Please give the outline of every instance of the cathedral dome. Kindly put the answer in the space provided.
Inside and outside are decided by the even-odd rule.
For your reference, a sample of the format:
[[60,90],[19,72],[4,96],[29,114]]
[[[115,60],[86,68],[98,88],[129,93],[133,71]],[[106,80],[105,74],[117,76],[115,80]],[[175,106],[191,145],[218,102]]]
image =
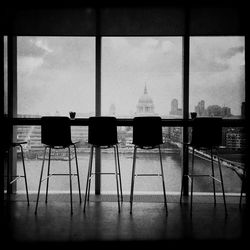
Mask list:
[[154,114],[154,105],[153,100],[148,93],[147,90],[146,85],[144,89],[144,94],[139,98],[137,108],[137,114],[147,114],[151,115]]
[[144,104],[149,105],[153,105],[153,101],[151,97],[149,96],[147,92],[144,91],[144,94],[139,98],[138,103],[139,104],[146,105]]

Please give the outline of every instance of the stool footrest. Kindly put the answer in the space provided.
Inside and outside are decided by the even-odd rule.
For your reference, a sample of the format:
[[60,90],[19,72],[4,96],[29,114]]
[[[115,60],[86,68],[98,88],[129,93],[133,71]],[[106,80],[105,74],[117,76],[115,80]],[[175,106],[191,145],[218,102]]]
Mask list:
[[[65,174],[61,173],[63,174],[51,174],[48,176],[47,176],[43,179],[42,179],[41,183],[42,182],[47,179],[53,176],[69,176],[70,174]],[[77,174],[71,174],[72,177],[73,176],[77,176]]]
[[163,175],[161,174],[149,174],[151,173],[147,174],[148,173],[144,174],[134,174],[134,176],[140,176],[138,177],[143,176],[155,176],[159,177]]
[[11,176],[16,178],[9,183],[12,184],[22,177],[26,177],[24,176]]
[[191,175],[192,174],[188,175],[183,175],[189,178],[190,179],[193,177],[208,177],[214,179],[216,181],[221,183],[221,181],[220,180],[216,178],[211,175],[199,174],[201,175],[197,174]]

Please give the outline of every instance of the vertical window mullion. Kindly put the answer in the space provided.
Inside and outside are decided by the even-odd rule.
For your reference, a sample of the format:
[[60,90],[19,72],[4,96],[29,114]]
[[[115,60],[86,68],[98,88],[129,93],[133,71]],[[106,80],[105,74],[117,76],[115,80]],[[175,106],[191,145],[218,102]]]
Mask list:
[[[1,102],[0,107],[1,111],[1,122],[4,116],[4,37],[2,34],[0,37],[0,55],[1,59],[0,64],[0,78],[1,76],[0,83],[0,92],[1,96],[0,100]],[[1,201],[5,200],[4,199],[4,167],[1,167],[0,173],[1,179],[0,188],[1,192],[0,197]],[[4,156],[4,152],[2,149],[3,147],[1,146],[1,152],[0,150],[1,155],[0,156],[1,166],[5,166]],[[1,207],[2,205],[2,203],[1,202]]]
[[[189,118],[189,78],[190,48],[190,42],[189,25],[190,19],[189,10],[187,7],[185,14],[185,32],[183,40],[183,116],[184,120],[188,120]],[[184,146],[183,151],[183,171],[184,175],[187,175],[189,170],[189,165],[188,167],[189,162],[188,157],[188,151],[187,147]],[[189,142],[188,141],[188,127],[187,123],[185,123],[183,129],[183,139],[184,145]],[[184,196],[188,196],[188,186],[189,188],[188,178],[184,178],[183,181],[183,192]]]
[[[97,116],[101,116],[101,45],[100,24],[100,10],[96,8],[96,44],[95,42],[96,50],[96,80],[95,99],[96,97],[95,104],[95,115]],[[101,150],[98,148],[96,148],[95,153],[95,172],[100,174],[101,170]],[[95,178],[95,194],[97,194],[97,195],[101,193],[101,175],[97,174]]]
[[[12,119],[17,116],[17,37],[15,36],[8,36],[8,116],[11,120]],[[9,151],[9,163],[8,163],[10,167],[10,175],[16,175],[17,167],[16,162],[17,164],[16,149],[12,147]],[[12,125],[11,133],[10,137],[15,140],[16,138],[16,130]],[[14,184],[15,185],[11,185],[11,192],[16,191],[16,185]]]

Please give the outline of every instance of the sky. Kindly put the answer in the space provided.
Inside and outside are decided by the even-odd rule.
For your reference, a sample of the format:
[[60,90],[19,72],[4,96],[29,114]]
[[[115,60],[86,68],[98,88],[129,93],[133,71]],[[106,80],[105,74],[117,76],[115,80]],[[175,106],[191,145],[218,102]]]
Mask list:
[[[71,109],[79,113],[94,113],[95,97],[95,37],[18,37],[17,47],[18,51],[18,114],[54,114],[58,111],[66,116]],[[143,94],[145,85],[154,102],[155,112],[160,115],[169,115],[172,98],[177,98],[180,108],[182,104],[182,85],[183,81],[182,70],[183,62],[182,37],[102,37],[102,63],[101,75],[102,89],[102,114],[109,114],[110,106],[115,105],[117,116],[134,116],[138,100]],[[244,37],[192,37],[190,43],[190,111],[194,111],[194,107],[201,100],[205,101],[206,107],[215,104],[230,107],[233,114],[240,115],[241,101],[244,101],[245,68],[244,47]]]

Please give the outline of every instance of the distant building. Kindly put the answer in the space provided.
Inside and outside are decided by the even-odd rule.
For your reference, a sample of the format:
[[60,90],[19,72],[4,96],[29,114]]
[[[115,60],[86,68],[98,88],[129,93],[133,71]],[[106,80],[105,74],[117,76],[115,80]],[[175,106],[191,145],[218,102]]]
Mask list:
[[153,116],[157,114],[155,113],[154,109],[154,105],[153,100],[149,94],[148,93],[146,85],[145,86],[143,95],[139,98],[138,103],[136,107],[136,115],[141,116],[153,115]]
[[207,112],[205,108],[205,102],[206,101],[202,100],[200,102],[199,101],[197,106],[195,106],[195,111],[197,114],[197,116],[206,116],[207,114]]
[[202,101],[198,102],[197,106],[195,106],[195,112],[196,112],[198,117],[201,116],[219,117],[228,117],[232,116],[231,112],[231,108],[224,106],[222,107],[218,105],[211,105],[206,108],[205,107],[205,102],[204,100],[200,100]]
[[238,128],[228,128],[226,132],[226,147],[231,149],[233,150],[237,150],[246,149],[247,147],[246,137],[246,133],[245,133],[244,129]]
[[222,107],[222,115],[221,113],[222,117],[227,117],[232,116],[231,112],[231,108],[227,107],[223,106],[225,107]]
[[169,113],[171,115],[178,116],[182,116],[183,113],[181,108],[178,108],[178,101],[177,99],[173,99],[171,102],[171,109]]

